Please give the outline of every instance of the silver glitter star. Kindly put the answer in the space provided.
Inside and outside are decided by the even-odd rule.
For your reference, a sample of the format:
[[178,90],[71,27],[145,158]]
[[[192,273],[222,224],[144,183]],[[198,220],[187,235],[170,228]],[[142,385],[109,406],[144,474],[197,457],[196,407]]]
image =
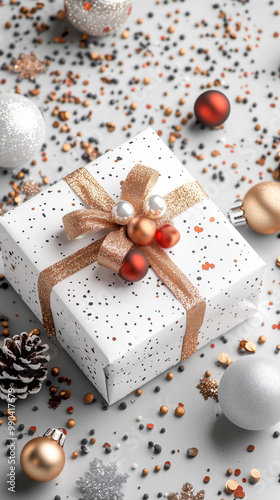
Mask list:
[[12,71],[19,73],[20,77],[23,79],[29,78],[29,80],[34,81],[36,76],[46,71],[47,69],[46,65],[46,61],[38,59],[35,53],[30,53],[29,55],[23,54],[13,60],[13,64]]
[[124,500],[124,493],[121,491],[123,483],[126,483],[129,476],[126,474],[119,474],[116,462],[105,463],[96,458],[90,463],[89,469],[86,473],[84,478],[79,478],[76,482],[80,491],[79,500]]

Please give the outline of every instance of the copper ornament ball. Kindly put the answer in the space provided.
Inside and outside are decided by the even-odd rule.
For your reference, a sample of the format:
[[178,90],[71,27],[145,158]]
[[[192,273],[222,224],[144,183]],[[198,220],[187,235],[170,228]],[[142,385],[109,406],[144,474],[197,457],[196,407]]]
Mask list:
[[217,127],[221,125],[225,122],[228,117],[230,113],[230,104],[228,99],[222,92],[214,90],[210,90],[201,94],[197,99],[194,106],[194,112],[197,119],[203,126],[210,127]]
[[156,239],[158,244],[163,248],[171,248],[177,244],[179,242],[180,238],[180,232],[173,226],[169,224],[165,224],[157,230],[156,235]]
[[119,271],[119,274],[121,278],[127,281],[134,282],[141,280],[147,273],[149,266],[148,260],[144,254],[140,251],[136,249],[131,249],[128,253],[124,259]]
[[55,479],[62,471],[65,464],[65,454],[62,445],[53,439],[52,435],[34,438],[27,443],[21,451],[20,461],[21,467],[24,473],[32,480],[40,482],[45,482]]
[[143,216],[135,216],[129,223],[127,227],[127,234],[129,238],[134,244],[142,246],[149,245],[153,240],[155,236],[156,232],[156,223],[151,219],[147,217]]

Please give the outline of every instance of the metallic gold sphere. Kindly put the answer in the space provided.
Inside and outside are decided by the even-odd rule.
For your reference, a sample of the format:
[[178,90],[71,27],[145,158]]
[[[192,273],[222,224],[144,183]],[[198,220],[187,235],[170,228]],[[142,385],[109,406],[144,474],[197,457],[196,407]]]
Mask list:
[[255,231],[264,234],[272,234],[280,230],[280,183],[269,181],[267,182],[262,182],[254,186],[248,191],[243,200],[242,207],[246,219],[249,226]]
[[131,241],[135,244],[143,246],[150,244],[153,240],[155,236],[156,232],[156,223],[151,219],[147,217],[143,216],[135,216],[129,223],[127,227],[127,234]]
[[63,449],[59,443],[53,440],[51,436],[48,437],[44,436],[35,438],[28,442],[24,447],[21,453],[20,459],[20,463],[23,471],[30,479],[41,482],[49,481],[57,477],[63,469],[65,464],[65,454]]

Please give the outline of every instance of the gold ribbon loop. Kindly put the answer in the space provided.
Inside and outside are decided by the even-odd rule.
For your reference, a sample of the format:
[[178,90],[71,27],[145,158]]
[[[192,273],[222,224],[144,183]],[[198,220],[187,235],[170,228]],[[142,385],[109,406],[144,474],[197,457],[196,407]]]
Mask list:
[[143,215],[143,202],[146,197],[152,190],[156,184],[158,179],[159,175],[158,171],[148,167],[138,164],[132,168],[126,178],[122,186],[121,199],[128,201],[132,204],[135,210],[136,215]]
[[100,265],[108,268],[118,273],[121,266],[124,258],[133,245],[133,243],[126,236],[124,226],[120,230],[111,232],[107,235],[102,244],[99,251],[97,260]]
[[99,230],[109,228],[113,229],[117,229],[119,226],[114,222],[111,214],[106,212],[94,209],[81,209],[69,213],[64,216],[62,220],[69,240],[75,239],[80,236],[85,234],[91,231],[95,232]]

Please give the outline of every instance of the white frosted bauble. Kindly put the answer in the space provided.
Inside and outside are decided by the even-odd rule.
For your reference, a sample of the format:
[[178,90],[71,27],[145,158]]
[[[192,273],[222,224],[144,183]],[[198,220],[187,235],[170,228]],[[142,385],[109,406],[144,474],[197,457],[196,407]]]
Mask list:
[[274,360],[260,356],[254,355],[247,356],[232,363],[226,370],[221,379],[218,392],[219,402],[223,412],[230,421],[239,427],[250,430],[259,430],[267,428],[274,425],[280,421],[280,363]]
[[116,203],[115,204],[112,210],[112,213],[114,220],[117,224],[124,225],[128,224],[130,220],[134,217],[135,213],[135,211],[133,206],[130,202],[123,200],[121,200]]
[[162,196],[155,194],[153,194],[146,198],[144,202],[144,210],[146,215],[154,219],[162,217],[165,213],[167,208],[167,205],[165,200]]
[[90,36],[103,36],[113,32],[120,28],[127,19],[131,12],[133,3],[134,0],[64,0],[65,10],[69,22],[79,31]]
[[0,167],[13,168],[21,166],[34,158],[34,156],[43,144],[45,136],[45,124],[43,116],[38,107],[29,99],[19,94],[5,93],[0,94]]

